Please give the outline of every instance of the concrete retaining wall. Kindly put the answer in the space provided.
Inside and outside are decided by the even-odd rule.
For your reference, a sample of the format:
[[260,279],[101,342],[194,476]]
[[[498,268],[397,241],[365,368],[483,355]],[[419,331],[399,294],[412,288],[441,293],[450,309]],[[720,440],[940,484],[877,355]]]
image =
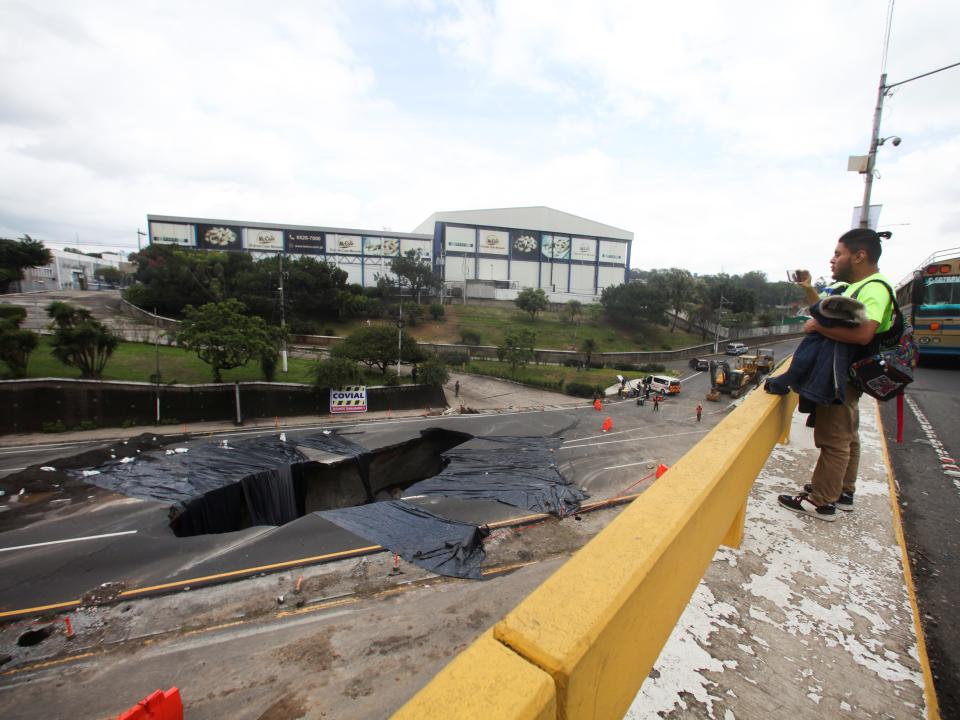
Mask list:
[[[42,431],[45,424],[60,422],[70,430],[87,421],[102,427],[154,424],[156,418],[158,387],[148,383],[55,379],[0,381],[0,407],[4,408],[0,421],[0,434]],[[328,393],[308,385],[288,383],[239,382],[241,413],[244,418],[287,417],[301,415],[324,415],[329,413]],[[169,424],[232,420],[236,417],[235,384],[206,384],[202,385],[160,385],[159,389],[161,422]],[[368,408],[372,411],[399,410],[447,406],[442,388],[422,385],[404,385],[393,387],[368,387]]]
[[[747,497],[754,481],[776,443],[786,441],[797,396],[777,396],[754,393],[559,570],[445,668],[394,716],[402,720],[438,716],[453,706],[458,718],[621,718],[638,691],[720,544],[737,547],[742,539]],[[495,699],[497,712],[490,713]]]

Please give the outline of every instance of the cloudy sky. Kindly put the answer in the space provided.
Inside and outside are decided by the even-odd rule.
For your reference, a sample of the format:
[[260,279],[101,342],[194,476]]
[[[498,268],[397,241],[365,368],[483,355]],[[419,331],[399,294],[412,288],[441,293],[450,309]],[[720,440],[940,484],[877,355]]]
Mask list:
[[[85,249],[133,249],[147,213],[409,231],[434,211],[543,204],[635,232],[634,267],[681,266],[698,273],[765,271],[772,280],[798,265],[826,275],[833,247],[863,195],[863,176],[846,172],[847,156],[866,154],[881,67],[888,0],[781,2],[763,0],[669,3],[638,0],[392,0],[154,1],[0,0],[0,236],[32,235],[55,247],[78,243]],[[901,86],[886,100],[880,135],[899,135],[904,142],[880,148],[872,202],[883,204],[880,225],[894,231],[880,265],[895,281],[935,250],[960,246],[960,67]],[[959,61],[960,4],[954,0],[902,0],[895,8],[886,68],[891,84]]]

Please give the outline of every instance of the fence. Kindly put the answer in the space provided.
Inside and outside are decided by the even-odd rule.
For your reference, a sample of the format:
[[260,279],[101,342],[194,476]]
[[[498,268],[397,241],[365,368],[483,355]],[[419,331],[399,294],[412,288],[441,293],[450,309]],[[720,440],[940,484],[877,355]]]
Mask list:
[[[160,424],[171,424],[236,420],[238,396],[241,418],[266,418],[305,415],[325,415],[329,413],[328,392],[308,385],[287,383],[246,382],[237,384],[157,385],[149,383],[59,379],[0,380],[0,405],[5,409],[0,421],[0,434],[34,432],[55,427],[67,429],[88,427],[91,423],[98,427],[129,425],[150,425],[157,422],[158,410]],[[392,387],[367,387],[368,409],[372,411],[399,410],[447,406],[442,388],[422,385],[404,385]]]

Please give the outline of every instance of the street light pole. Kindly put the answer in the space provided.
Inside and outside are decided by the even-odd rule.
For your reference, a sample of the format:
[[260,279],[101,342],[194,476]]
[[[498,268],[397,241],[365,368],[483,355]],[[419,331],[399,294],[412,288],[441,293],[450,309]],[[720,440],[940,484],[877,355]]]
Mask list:
[[282,261],[283,257],[283,252],[278,253],[279,269],[279,294],[281,315],[282,345],[281,349],[282,365],[282,373],[288,373],[288,358],[287,343],[285,325],[285,308],[284,285],[284,274]]

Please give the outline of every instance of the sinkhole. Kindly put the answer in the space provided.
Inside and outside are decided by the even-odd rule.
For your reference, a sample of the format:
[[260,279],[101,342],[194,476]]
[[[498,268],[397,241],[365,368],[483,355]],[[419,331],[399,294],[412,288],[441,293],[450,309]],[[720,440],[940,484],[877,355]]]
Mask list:
[[362,505],[378,501],[397,499],[410,485],[438,474],[446,465],[441,454],[472,439],[471,434],[439,428],[430,428],[421,432],[418,438],[372,450],[333,462],[296,462],[284,467],[250,475],[237,482],[213,490],[171,509],[170,527],[178,537],[230,532],[258,525],[280,526],[313,512]]

